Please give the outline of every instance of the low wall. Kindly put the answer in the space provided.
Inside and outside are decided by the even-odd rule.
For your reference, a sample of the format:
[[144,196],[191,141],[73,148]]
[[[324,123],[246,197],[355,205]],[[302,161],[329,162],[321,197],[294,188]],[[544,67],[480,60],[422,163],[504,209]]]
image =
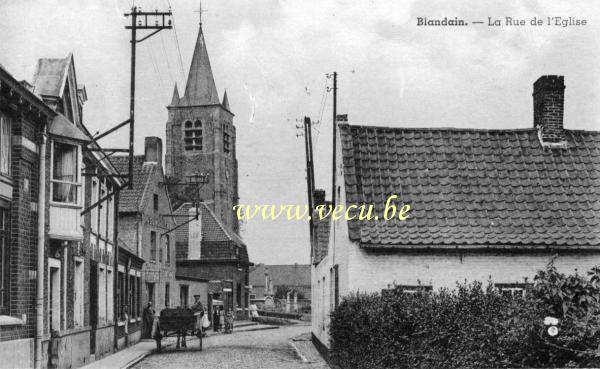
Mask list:
[[34,366],[34,338],[28,338],[26,339],[19,339],[0,342],[0,367],[5,368],[30,368]]
[[110,325],[97,329],[95,333],[95,359],[97,360],[107,355],[111,354],[114,350],[114,325]]

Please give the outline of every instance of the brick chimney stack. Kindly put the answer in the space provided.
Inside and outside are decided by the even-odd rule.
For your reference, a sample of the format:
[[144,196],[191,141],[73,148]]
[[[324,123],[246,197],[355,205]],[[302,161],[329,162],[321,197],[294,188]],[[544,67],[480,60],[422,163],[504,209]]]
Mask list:
[[336,120],[338,124],[343,123],[348,123],[348,114],[339,114],[336,116]]
[[155,137],[145,137],[145,143],[144,162],[156,162],[162,168],[162,141],[159,137]]
[[564,90],[565,88],[563,76],[549,75],[540,77],[534,84],[533,89],[534,125],[540,132],[542,143],[558,143],[564,141],[563,123],[564,107]]

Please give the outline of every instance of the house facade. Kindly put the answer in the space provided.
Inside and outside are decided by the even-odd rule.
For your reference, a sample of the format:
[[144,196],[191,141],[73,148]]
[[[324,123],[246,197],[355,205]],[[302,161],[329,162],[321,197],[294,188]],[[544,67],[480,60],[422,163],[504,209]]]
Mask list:
[[[336,183],[339,203],[346,206],[372,204],[379,219],[339,221],[317,226],[317,240],[314,244],[312,276],[313,299],[312,336],[322,345],[329,347],[329,313],[334,310],[342,297],[352,292],[374,292],[397,286],[407,290],[423,286],[435,289],[442,287],[453,288],[458,281],[492,281],[498,289],[520,294],[526,283],[557,254],[555,265],[564,272],[584,271],[600,263],[600,235],[598,229],[600,202],[600,132],[564,129],[563,124],[565,78],[561,76],[542,76],[533,85],[533,129],[492,129],[396,128],[352,125],[339,121]],[[397,209],[394,219],[383,220],[386,204]],[[405,205],[411,205],[407,220],[399,220],[398,211]],[[327,243],[320,236],[327,233]]]
[[[116,188],[123,183],[113,177],[114,169],[107,160],[100,160],[98,154],[88,150],[91,139],[83,123],[83,104],[87,98],[85,87],[78,85],[72,54],[64,58],[39,60],[31,83],[17,82],[3,68],[1,73],[3,98],[0,108],[2,112],[2,158],[10,157],[10,172],[3,171],[2,203],[9,212],[2,213],[3,227],[2,274],[3,308],[0,329],[0,360],[10,367],[79,367],[113,350],[114,337],[111,310],[106,301],[112,301],[113,291],[104,281],[104,289],[90,293],[90,285],[99,282],[92,265],[99,264],[110,268],[115,241],[114,235],[115,219],[107,214],[115,214],[118,200],[111,196],[101,209],[96,207],[84,212],[92,203],[92,177],[101,178],[105,186]],[[92,219],[103,219],[102,229]],[[96,314],[105,311],[101,320]]]
[[[133,295],[134,299],[125,304],[128,317],[128,344],[139,341],[142,337],[142,330],[148,334],[149,330],[143,330],[142,313],[147,304],[151,301],[157,314],[164,308],[174,307],[173,302],[176,295],[176,268],[175,239],[173,234],[167,232],[175,227],[171,205],[162,165],[162,141],[157,137],[146,137],[144,155],[134,157],[134,181],[132,189],[123,189],[120,194],[119,221],[119,239],[123,247],[131,255],[144,260],[141,270],[130,270],[125,273],[132,279],[128,285],[134,287]],[[112,160],[121,172],[127,172],[129,157],[117,156]],[[134,258],[131,265],[136,265]]]

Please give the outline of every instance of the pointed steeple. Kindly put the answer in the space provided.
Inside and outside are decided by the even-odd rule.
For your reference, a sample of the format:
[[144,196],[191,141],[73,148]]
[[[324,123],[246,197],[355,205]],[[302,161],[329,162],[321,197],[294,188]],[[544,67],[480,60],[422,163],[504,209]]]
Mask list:
[[197,40],[188,77],[187,83],[183,99],[186,105],[207,105],[220,104],[216,87],[213,76],[201,25],[200,27]]
[[222,101],[222,105],[227,111],[231,111],[229,104],[227,95],[227,91],[225,90]]
[[178,91],[177,83],[175,83],[172,100],[170,106],[176,106],[180,103],[179,102],[180,99]]

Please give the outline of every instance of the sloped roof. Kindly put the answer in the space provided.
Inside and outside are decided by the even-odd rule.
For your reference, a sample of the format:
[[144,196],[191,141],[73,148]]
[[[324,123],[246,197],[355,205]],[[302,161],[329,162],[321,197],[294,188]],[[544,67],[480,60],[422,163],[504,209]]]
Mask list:
[[250,273],[250,284],[253,286],[265,286],[265,273],[268,271],[274,285],[301,286],[311,286],[310,265],[306,264],[276,265],[271,265],[259,264],[251,268]]
[[409,204],[413,207],[407,221],[366,220],[349,222],[349,238],[367,248],[442,247],[472,246],[491,247],[535,246],[542,247],[581,247],[600,246],[600,132],[564,130],[568,149],[542,149],[536,129],[494,130],[454,129],[418,129],[360,126],[340,124],[340,133],[347,204],[374,204],[376,212],[381,218],[386,199],[393,194],[400,195],[396,205]]
[[[243,240],[236,234],[222,223],[206,203],[200,203],[200,211],[202,239],[201,252],[201,260],[236,260],[238,256],[236,255],[235,246],[239,249],[239,256],[243,262],[248,262],[248,256],[246,246]],[[187,251],[182,250],[188,245],[189,239],[189,227],[186,224],[175,231],[178,259],[187,259]],[[190,203],[184,203],[172,214],[181,216],[174,219],[179,224],[189,220],[189,210],[193,205]],[[227,245],[234,245],[234,248]]]
[[184,105],[207,105],[220,104],[219,98],[216,87],[209,59],[205,41],[201,27],[200,27],[189,72],[185,91],[183,96],[178,103]]
[[[155,172],[159,169],[158,164],[154,163],[150,163],[144,164],[144,155],[134,156],[134,163],[133,167],[134,181],[132,190],[127,186],[120,192],[119,199],[119,212],[122,213],[142,211],[151,197],[148,190],[147,190]],[[129,173],[129,156],[113,156],[110,159],[119,173],[124,174]]]
[[64,115],[58,113],[53,119],[50,125],[49,132],[52,135],[78,141],[87,142],[91,141],[91,138],[73,123],[67,119]]

